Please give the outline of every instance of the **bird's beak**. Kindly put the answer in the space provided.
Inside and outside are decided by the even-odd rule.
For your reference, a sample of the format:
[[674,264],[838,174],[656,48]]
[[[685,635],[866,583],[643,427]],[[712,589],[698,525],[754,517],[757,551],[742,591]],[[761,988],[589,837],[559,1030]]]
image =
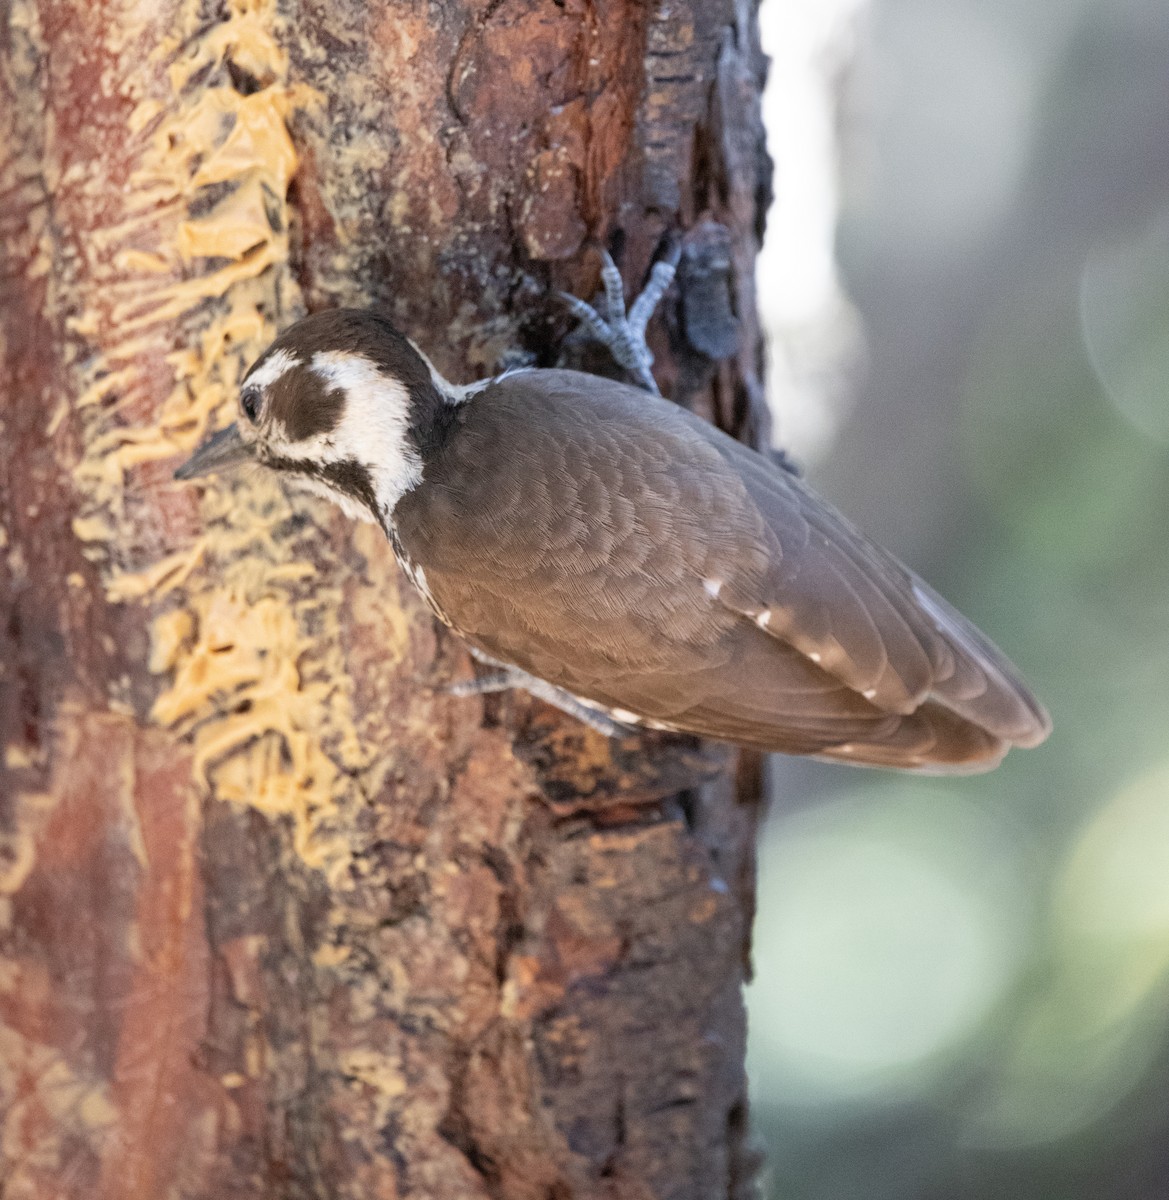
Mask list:
[[240,436],[237,424],[233,423],[203,443],[186,463],[176,470],[174,477],[179,480],[187,480],[223,471],[246,462],[254,461],[251,448]]

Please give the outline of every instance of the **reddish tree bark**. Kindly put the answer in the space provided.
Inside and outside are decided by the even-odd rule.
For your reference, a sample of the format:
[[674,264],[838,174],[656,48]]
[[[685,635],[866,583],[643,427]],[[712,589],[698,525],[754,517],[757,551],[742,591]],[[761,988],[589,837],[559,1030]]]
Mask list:
[[760,64],[749,0],[649,5],[628,0],[226,0],[132,3],[11,0],[0,10],[0,973],[0,1193],[7,1199],[210,1197],[627,1198],[740,1196],[749,1189],[741,995],[752,902],[757,765],[719,750],[648,735],[613,744],[522,695],[482,702],[447,697],[439,685],[469,672],[468,659],[404,583],[381,536],[257,473],[198,489],[171,481],[173,466],[231,410],[237,378],[277,329],[310,308],[381,302],[453,379],[491,373],[517,347],[550,364],[569,325],[549,291],[589,292],[598,277],[590,240],[616,245],[630,285],[638,284],[665,234],[688,229],[679,286],[653,331],[664,384],[738,432],[759,429],[759,347],[751,283],[766,177],[757,112]]

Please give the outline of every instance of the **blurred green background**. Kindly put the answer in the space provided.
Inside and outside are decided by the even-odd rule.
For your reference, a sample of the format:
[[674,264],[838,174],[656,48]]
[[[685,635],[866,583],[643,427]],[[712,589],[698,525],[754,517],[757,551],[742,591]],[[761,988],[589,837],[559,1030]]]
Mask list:
[[1169,2],[1155,0],[871,0],[854,18],[852,53],[840,82],[840,209],[836,243],[843,283],[862,320],[866,365],[829,455],[810,472],[819,489],[968,613],[1014,658],[1052,711],[1056,731],[1041,749],[1012,753],[992,775],[954,780],[915,778],[776,759],[773,800],[761,847],[750,1050],[754,1127],[768,1154],[768,1196],[784,1200],[913,1200],[938,1197],[1131,1200],[1169,1196]]

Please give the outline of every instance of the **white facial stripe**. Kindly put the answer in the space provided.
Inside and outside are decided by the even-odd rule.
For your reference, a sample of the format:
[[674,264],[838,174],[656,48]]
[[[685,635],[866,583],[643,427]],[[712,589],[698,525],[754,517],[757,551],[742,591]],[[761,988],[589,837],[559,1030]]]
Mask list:
[[346,398],[340,421],[333,430],[296,443],[289,451],[324,463],[354,461],[368,469],[382,514],[386,518],[403,494],[418,484],[422,476],[422,464],[408,440],[409,394],[401,382],[384,374],[372,361],[349,351],[320,351],[312,357],[311,369],[328,389],[341,388]]
[[247,381],[247,385],[265,389],[277,380],[289,369],[297,365],[299,361],[295,356],[284,350],[275,351],[256,371],[251,374]]

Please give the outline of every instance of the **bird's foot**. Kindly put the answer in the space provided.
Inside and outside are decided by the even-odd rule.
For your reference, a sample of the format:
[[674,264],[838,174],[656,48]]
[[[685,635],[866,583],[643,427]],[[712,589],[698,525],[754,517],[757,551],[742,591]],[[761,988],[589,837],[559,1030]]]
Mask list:
[[[627,736],[631,731],[629,727],[610,718],[603,712],[582,701],[570,693],[516,667],[500,666],[499,668],[476,678],[447,685],[444,690],[449,694],[458,697],[491,694],[515,688],[521,689],[577,719],[604,736],[612,738]],[[496,665],[493,661],[480,654],[475,654],[476,659]]]
[[680,247],[675,247],[669,255],[654,264],[649,281],[627,312],[621,275],[608,250],[601,249],[603,296],[598,308],[568,293],[558,294],[593,338],[607,348],[615,361],[629,372],[642,387],[656,395],[659,391],[651,370],[654,359],[644,338],[648,321],[673,280],[680,257]]
[[505,670],[498,670],[467,680],[458,681],[445,685],[442,689],[446,694],[459,698],[497,693],[517,686],[511,674]]

